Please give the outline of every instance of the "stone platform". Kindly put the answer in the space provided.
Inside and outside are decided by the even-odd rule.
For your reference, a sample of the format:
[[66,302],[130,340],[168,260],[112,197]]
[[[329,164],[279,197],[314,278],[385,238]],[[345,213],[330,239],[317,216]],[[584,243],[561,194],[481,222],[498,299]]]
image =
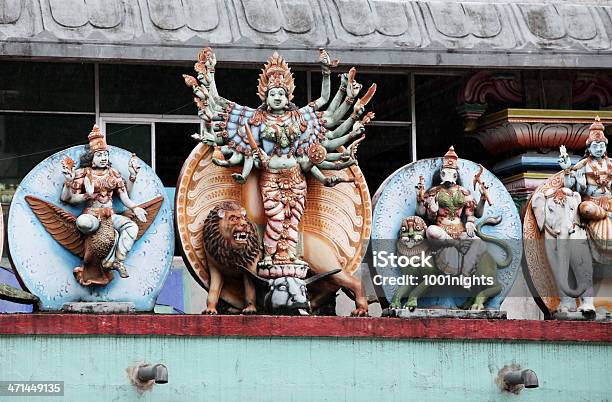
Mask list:
[[71,302],[69,303],[65,303],[62,307],[62,312],[71,313],[82,313],[105,314],[124,314],[135,313],[135,305],[131,302]]
[[506,319],[507,315],[505,311],[493,310],[469,310],[447,309],[417,309],[411,312],[409,309],[388,309],[386,314],[390,317],[394,317],[406,319],[440,318],[480,319]]

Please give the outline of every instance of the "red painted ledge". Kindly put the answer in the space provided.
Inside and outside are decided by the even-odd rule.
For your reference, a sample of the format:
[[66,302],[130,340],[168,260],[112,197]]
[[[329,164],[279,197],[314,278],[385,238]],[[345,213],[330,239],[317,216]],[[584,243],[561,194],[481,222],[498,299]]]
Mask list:
[[253,316],[157,315],[150,314],[130,315],[43,314],[0,314],[0,335],[147,335],[170,336],[204,336],[213,337],[224,336],[247,337],[334,337],[400,339],[423,339],[555,341],[612,342],[612,323],[555,321],[500,320],[448,319],[418,319],[408,320],[393,318],[311,317]]

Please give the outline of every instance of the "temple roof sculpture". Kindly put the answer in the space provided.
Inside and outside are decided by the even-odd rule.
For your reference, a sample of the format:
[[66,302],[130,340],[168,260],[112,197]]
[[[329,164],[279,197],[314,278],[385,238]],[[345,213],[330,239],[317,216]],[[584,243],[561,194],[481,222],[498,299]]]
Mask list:
[[112,59],[144,61],[188,61],[203,44],[213,46],[224,62],[260,62],[274,48],[296,63],[311,63],[311,48],[325,47],[347,63],[364,65],[445,66],[553,67],[588,68],[609,67],[612,54],[612,7],[600,0],[517,1],[513,0],[468,1],[343,0],[87,0],[5,0],[0,5],[0,47],[2,55],[19,57],[82,58],[100,61]]

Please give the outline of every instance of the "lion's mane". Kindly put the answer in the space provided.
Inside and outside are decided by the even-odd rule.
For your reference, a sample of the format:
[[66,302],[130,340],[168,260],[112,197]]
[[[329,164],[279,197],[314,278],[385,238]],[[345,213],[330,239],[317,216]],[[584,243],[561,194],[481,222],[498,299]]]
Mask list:
[[242,207],[236,202],[222,202],[212,209],[205,220],[203,227],[203,232],[204,244],[207,254],[215,259],[220,264],[225,267],[238,269],[240,267],[248,269],[253,262],[259,255],[259,244],[257,232],[255,225],[247,218],[247,222],[250,228],[246,246],[242,247],[233,247],[223,236],[221,232],[219,223],[222,218],[218,215],[218,210],[232,211],[241,210]]

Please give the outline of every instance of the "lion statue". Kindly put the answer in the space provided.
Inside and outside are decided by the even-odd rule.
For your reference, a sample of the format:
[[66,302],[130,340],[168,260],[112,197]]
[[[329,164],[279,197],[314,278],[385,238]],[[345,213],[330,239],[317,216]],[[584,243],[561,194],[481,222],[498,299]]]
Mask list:
[[[490,217],[479,222],[476,226],[476,237],[469,241],[450,240],[444,245],[433,243],[434,250],[430,250],[433,242],[426,241],[426,234],[427,226],[424,220],[417,216],[409,216],[403,220],[397,243],[397,256],[414,256],[422,253],[434,255],[432,266],[402,268],[402,275],[412,275],[420,279],[418,285],[414,286],[407,285],[398,287],[389,306],[393,309],[408,308],[411,312],[417,308],[419,298],[423,296],[430,287],[424,279],[425,276],[450,274],[448,272],[459,272],[452,276],[463,275],[473,275],[479,277],[489,278],[491,285],[484,285],[477,287],[479,291],[458,308],[477,310],[483,310],[487,300],[499,293],[502,289],[497,279],[497,270],[509,266],[512,261],[512,251],[508,244],[500,240],[485,234],[481,230],[484,225],[498,225],[501,221],[501,217]],[[498,262],[488,251],[485,242],[495,244],[503,250],[506,256],[502,262]],[[462,264],[468,260],[473,262],[473,266],[455,266],[456,260],[448,259],[448,252],[462,255],[458,260]],[[407,303],[401,303],[407,297]]]
[[243,279],[245,306],[242,311],[243,314],[253,314],[257,312],[256,303],[256,289],[249,276],[244,273],[244,269],[256,274],[256,268],[260,255],[260,251],[256,226],[248,219],[245,208],[235,202],[222,202],[214,207],[208,214],[203,226],[203,234],[207,265],[210,275],[210,283],[207,301],[207,306],[203,313],[208,314],[217,314],[217,306],[225,278]]

